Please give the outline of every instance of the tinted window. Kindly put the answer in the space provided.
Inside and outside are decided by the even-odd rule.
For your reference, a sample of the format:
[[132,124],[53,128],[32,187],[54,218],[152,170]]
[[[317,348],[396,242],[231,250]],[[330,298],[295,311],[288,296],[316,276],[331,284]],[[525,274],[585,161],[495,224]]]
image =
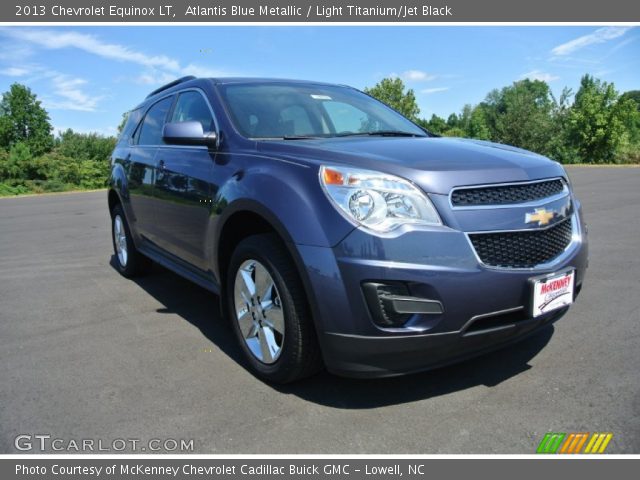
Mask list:
[[162,132],[165,120],[173,99],[173,97],[168,97],[154,104],[148,111],[142,124],[138,140],[138,144],[143,145],[159,145],[164,143],[162,139]]
[[209,132],[215,130],[215,125],[209,108],[203,96],[198,91],[188,91],[180,94],[170,122],[197,121],[201,123],[204,131]]
[[356,90],[346,87],[297,83],[254,82],[249,84],[233,83],[220,86],[222,96],[229,109],[233,122],[242,135],[251,138],[279,138],[294,135],[325,137],[341,135],[364,135],[381,131],[393,131],[419,136],[425,136],[425,132],[401,115],[380,102]]
[[332,101],[324,101],[323,106],[332,121],[337,133],[357,132],[366,131],[366,128],[371,122],[366,113],[359,109],[347,103]]
[[142,112],[140,108],[132,111],[125,114],[126,118],[124,125],[120,133],[119,137],[119,141],[131,138],[136,127],[141,117]]
[[295,105],[284,109],[280,112],[280,122],[284,132],[288,135],[305,135],[312,134],[314,131],[308,114],[306,110],[300,106]]

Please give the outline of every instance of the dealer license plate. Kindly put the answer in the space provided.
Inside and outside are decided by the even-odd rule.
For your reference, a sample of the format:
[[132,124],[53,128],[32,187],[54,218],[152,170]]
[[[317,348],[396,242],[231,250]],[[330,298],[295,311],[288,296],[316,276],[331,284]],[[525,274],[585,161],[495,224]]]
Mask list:
[[549,312],[569,305],[573,303],[575,279],[575,269],[550,275],[540,278],[532,279],[533,285],[532,316],[537,317]]

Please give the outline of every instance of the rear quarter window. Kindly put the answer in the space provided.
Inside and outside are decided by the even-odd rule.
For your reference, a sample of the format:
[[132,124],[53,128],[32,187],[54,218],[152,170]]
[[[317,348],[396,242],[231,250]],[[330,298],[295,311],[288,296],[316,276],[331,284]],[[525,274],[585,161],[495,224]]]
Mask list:
[[125,114],[126,118],[122,129],[118,137],[118,142],[129,142],[133,136],[136,128],[142,116],[142,109],[138,108],[129,112]]
[[157,102],[147,111],[138,135],[138,145],[160,145],[164,144],[162,137],[162,132],[167,115],[173,101],[173,97],[167,97]]

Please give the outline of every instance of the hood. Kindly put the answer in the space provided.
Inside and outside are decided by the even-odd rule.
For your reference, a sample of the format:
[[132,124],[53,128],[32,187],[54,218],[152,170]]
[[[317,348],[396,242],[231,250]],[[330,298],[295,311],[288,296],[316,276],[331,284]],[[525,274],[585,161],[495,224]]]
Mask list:
[[260,152],[303,163],[344,165],[386,172],[408,179],[430,193],[448,194],[451,188],[458,186],[525,181],[561,176],[565,173],[559,164],[545,157],[522,149],[490,142],[466,139],[441,137],[410,138],[386,137],[344,137],[326,139],[259,141],[256,146]]

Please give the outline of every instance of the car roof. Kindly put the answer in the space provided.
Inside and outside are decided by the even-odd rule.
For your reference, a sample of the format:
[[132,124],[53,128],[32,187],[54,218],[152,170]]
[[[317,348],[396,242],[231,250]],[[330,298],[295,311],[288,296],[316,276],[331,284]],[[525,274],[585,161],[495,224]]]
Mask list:
[[272,78],[266,77],[262,78],[258,77],[223,77],[221,78],[211,78],[212,81],[217,84],[226,84],[239,83],[246,84],[279,83],[305,84],[312,85],[319,85],[336,86],[336,84],[326,82],[283,78]]
[[201,86],[203,82],[211,82],[217,85],[234,84],[252,84],[279,83],[309,85],[336,86],[348,87],[349,86],[316,81],[279,78],[243,77],[198,78],[193,76],[187,76],[175,80],[158,88],[150,93],[134,110],[145,106],[161,96],[163,96],[185,88]]

